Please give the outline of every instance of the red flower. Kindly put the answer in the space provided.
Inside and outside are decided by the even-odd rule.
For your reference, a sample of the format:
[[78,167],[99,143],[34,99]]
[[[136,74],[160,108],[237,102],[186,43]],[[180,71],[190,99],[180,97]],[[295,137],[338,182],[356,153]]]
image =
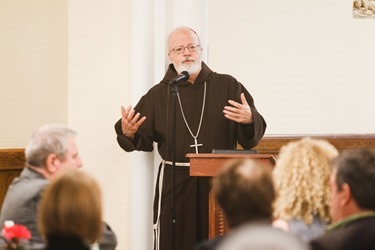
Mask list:
[[25,226],[17,224],[12,225],[14,226],[4,226],[2,230],[2,234],[7,240],[18,239],[23,239],[28,240],[31,238],[31,234],[30,232]]

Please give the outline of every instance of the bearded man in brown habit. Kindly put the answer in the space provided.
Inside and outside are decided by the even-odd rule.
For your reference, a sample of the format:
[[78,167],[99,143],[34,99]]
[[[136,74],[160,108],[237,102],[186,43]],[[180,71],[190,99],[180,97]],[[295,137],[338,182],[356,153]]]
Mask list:
[[[187,27],[178,27],[171,32],[168,39],[169,50],[168,55],[171,62],[163,79],[160,83],[152,87],[140,100],[134,109],[130,106],[121,108],[122,117],[115,125],[117,140],[121,148],[128,152],[136,150],[145,151],[153,151],[153,142],[157,143],[159,153],[163,160],[159,167],[158,179],[155,190],[154,211],[155,249],[166,250],[171,249],[171,214],[170,210],[172,193],[172,154],[175,150],[175,209],[176,213],[175,240],[175,249],[182,250],[191,250],[196,243],[208,238],[208,195],[210,188],[210,177],[189,177],[189,160],[185,155],[189,153],[211,153],[213,149],[235,149],[239,143],[244,149],[250,149],[256,146],[265,133],[266,127],[266,122],[256,108],[252,97],[245,87],[232,76],[213,72],[202,60],[202,49],[199,37],[195,31]],[[185,71],[189,72],[189,78],[178,83],[178,91],[176,105],[176,148],[172,148],[173,104],[171,80]]]

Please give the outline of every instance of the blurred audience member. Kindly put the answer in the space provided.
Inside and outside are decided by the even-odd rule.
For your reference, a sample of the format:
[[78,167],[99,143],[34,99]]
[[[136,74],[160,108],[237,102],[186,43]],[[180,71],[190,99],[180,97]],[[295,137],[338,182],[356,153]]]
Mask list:
[[272,227],[268,225],[251,225],[241,227],[235,232],[228,236],[217,249],[220,250],[308,250],[309,247],[292,235],[285,232],[276,228]]
[[299,140],[291,142],[282,147],[275,167],[273,173],[275,188],[277,191],[277,197],[274,206],[274,216],[275,220],[273,223],[274,227],[280,228],[295,235],[305,242],[324,233],[325,228],[331,219],[329,211],[330,189],[329,181],[330,177],[330,164],[333,158],[339,154],[336,148],[327,141],[309,138],[303,138]]
[[[271,171],[259,161],[252,159],[231,160],[227,165],[223,167],[222,171],[213,180],[213,190],[217,203],[222,209],[226,221],[229,228],[228,234],[222,237],[218,237],[208,241],[203,242],[195,249],[202,250],[211,250],[216,249],[228,237],[233,234],[235,235],[237,230],[245,225],[251,225],[256,228],[267,228],[273,230],[271,225],[272,213],[272,206],[275,196],[275,192],[272,179]],[[293,237],[290,235],[279,230],[287,239]]]
[[331,177],[332,196],[331,201],[331,211],[333,223],[328,228],[327,233],[311,241],[312,250],[326,250],[331,249],[340,250],[359,249],[363,250],[370,249],[375,249],[375,236],[374,238],[375,227],[375,153],[374,149],[358,149],[354,150],[348,150],[343,152],[334,160]]
[[51,183],[46,189],[40,203],[40,207],[38,213],[38,224],[40,233],[46,238],[47,244],[45,250],[90,250],[90,246],[96,243],[102,232],[102,216],[101,191],[97,181],[87,174],[78,170],[71,170],[56,178]]
[[[11,220],[15,223],[25,225],[31,232],[32,236],[30,240],[30,250],[44,249],[45,243],[38,233],[36,219],[38,205],[43,191],[47,184],[58,174],[70,170],[80,168],[82,163],[78,150],[75,131],[63,125],[44,125],[33,134],[25,150],[25,156],[26,162],[25,167],[18,178],[15,178],[8,189],[1,209],[0,220],[0,225],[4,225],[5,220]],[[104,231],[103,237],[100,241],[101,250],[115,250],[117,243],[116,236],[109,226],[103,223]]]

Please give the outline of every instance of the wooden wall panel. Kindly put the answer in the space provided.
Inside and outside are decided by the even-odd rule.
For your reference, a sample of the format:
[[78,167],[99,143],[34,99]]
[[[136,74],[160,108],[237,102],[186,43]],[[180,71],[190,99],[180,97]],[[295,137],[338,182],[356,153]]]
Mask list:
[[24,166],[25,160],[24,153],[24,149],[0,149],[0,207],[1,207],[8,187],[14,178],[18,176],[22,170]]
[[[352,134],[345,135],[268,135],[263,138],[260,143],[255,149],[262,154],[271,154],[277,158],[281,147],[291,141],[299,140],[304,137],[309,137],[328,140],[332,144],[340,151],[347,149],[362,148],[375,148],[375,134],[358,135]],[[13,178],[19,175],[23,168],[25,160],[24,155],[24,149],[0,149],[0,207],[2,203],[7,189]],[[211,207],[210,213],[214,212],[216,220],[214,223],[210,222],[210,228],[212,227],[215,232],[220,235],[225,234],[226,230],[225,222],[222,213],[218,207]],[[210,235],[210,238],[214,237],[216,235]]]
[[317,139],[324,139],[328,141],[340,151],[347,149],[364,148],[375,148],[375,134],[368,134],[364,135],[273,135],[265,136],[258,145],[255,149],[260,153],[265,154],[271,154],[277,156],[281,147],[291,141],[299,140],[304,137],[309,137]]

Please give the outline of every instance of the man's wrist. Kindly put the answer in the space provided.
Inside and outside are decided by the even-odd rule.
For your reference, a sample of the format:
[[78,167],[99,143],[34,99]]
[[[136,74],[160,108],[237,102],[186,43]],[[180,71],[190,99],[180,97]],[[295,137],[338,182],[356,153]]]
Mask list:
[[123,135],[131,140],[135,139],[134,138],[134,134],[130,134],[125,132],[124,134],[123,132]]

